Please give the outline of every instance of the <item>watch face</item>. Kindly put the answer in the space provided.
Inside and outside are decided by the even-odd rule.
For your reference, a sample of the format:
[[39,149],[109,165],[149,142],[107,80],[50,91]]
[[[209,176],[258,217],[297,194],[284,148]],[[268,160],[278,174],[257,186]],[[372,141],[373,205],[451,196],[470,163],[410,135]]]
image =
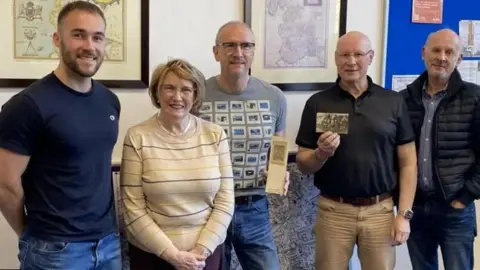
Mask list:
[[408,209],[404,211],[404,217],[409,220],[413,218],[413,211]]

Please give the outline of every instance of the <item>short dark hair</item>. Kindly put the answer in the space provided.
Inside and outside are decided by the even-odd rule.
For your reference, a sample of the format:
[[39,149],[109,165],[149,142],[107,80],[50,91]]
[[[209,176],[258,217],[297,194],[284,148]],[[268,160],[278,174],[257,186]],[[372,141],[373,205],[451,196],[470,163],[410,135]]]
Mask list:
[[83,11],[99,15],[103,20],[104,24],[106,24],[106,20],[103,11],[96,5],[92,3],[80,0],[81,1],[74,1],[67,4],[63,7],[59,13],[57,20],[57,28],[60,28],[64,20],[68,15],[69,14],[74,11]]

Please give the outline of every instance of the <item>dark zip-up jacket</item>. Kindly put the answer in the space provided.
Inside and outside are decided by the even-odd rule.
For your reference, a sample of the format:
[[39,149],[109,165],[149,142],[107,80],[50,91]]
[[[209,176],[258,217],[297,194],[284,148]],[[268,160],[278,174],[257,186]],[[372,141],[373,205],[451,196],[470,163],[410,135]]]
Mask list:
[[[459,72],[455,69],[449,80],[447,91],[436,111],[432,125],[431,147],[433,162],[433,177],[437,182],[443,198],[447,201],[457,200],[466,205],[470,204],[473,200],[480,198],[480,86],[462,80]],[[429,75],[425,72],[401,92],[405,99],[416,135],[416,146],[419,150],[419,140],[425,112],[424,106],[422,102],[422,93],[424,84]]]

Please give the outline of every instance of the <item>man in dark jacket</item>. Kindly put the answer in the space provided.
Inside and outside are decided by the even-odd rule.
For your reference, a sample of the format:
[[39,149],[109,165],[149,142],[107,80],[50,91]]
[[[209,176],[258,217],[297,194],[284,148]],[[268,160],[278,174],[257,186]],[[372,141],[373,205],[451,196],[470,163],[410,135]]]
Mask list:
[[418,180],[416,196],[413,208],[415,214],[411,222],[411,233],[408,244],[413,270],[423,270],[438,269],[437,246],[441,247],[445,269],[473,269],[473,245],[476,234],[475,199],[480,198],[480,86],[463,81],[456,67],[461,62],[461,40],[455,32],[445,29],[430,34],[422,50],[422,57],[426,66],[426,71],[404,90],[401,91],[406,101],[416,136],[416,148],[418,152]]

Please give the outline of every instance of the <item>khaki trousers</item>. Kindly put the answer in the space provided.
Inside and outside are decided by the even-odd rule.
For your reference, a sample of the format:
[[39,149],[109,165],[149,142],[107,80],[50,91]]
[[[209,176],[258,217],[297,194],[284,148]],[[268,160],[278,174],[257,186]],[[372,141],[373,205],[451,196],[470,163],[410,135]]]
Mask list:
[[355,244],[358,246],[358,255],[361,265],[362,270],[393,270],[395,263],[395,249],[391,244],[391,231],[394,219],[393,200],[390,198],[371,206],[354,206],[349,204],[337,202],[320,196],[318,200],[317,209],[317,219],[314,229],[316,237],[316,270],[346,270],[352,255]]

